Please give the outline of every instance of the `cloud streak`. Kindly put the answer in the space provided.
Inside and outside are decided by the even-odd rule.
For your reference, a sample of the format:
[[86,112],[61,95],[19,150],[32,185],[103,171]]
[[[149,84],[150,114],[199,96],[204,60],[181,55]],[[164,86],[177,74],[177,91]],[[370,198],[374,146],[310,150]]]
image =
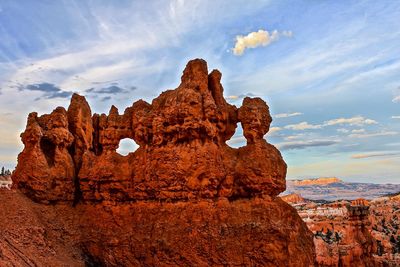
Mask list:
[[297,124],[294,124],[288,125],[284,127],[285,129],[296,130],[302,130],[317,129],[321,129],[322,127],[322,125],[314,125],[310,124],[307,122],[301,122]]
[[368,133],[354,133],[349,135],[349,137],[358,138],[367,138],[371,137],[388,136],[393,136],[399,134],[398,132],[394,131],[380,131],[382,132]]
[[330,146],[339,143],[339,141],[337,140],[313,140],[309,141],[299,141],[287,142],[281,143],[277,145],[279,149],[284,150],[304,149],[310,147],[315,147]]
[[373,152],[373,153],[355,154],[350,157],[353,159],[361,159],[377,157],[382,157],[395,156],[399,156],[400,154],[399,152]]
[[297,116],[303,115],[304,114],[299,112],[295,112],[293,113],[282,113],[274,115],[273,116],[273,117],[278,118],[285,118]]
[[356,117],[346,118],[341,118],[329,120],[324,122],[324,126],[342,125],[347,124],[353,126],[359,126],[364,125],[377,124],[377,121],[371,119],[367,119],[362,116],[354,116]]
[[[62,98],[67,98],[71,96],[72,92],[68,91],[64,91],[55,85],[51,83],[43,82],[45,83],[33,84],[29,84],[25,86],[20,86],[19,89],[21,91],[27,90],[30,91],[35,91],[44,92],[43,97],[47,99]],[[35,100],[37,100],[41,99],[41,97],[40,97]]]
[[276,30],[269,32],[265,30],[260,29],[260,30],[250,33],[245,36],[241,35],[237,35],[235,45],[232,50],[234,55],[239,56],[244,53],[246,49],[259,47],[260,46],[267,46],[276,41],[281,37],[279,36],[292,37],[292,31],[284,31],[280,33]]

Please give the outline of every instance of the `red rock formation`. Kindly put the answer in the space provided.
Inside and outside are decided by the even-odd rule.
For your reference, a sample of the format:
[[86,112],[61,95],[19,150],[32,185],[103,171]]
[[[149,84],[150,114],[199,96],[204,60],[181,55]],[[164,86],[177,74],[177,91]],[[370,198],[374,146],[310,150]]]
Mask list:
[[[223,97],[220,71],[214,70],[209,75],[205,60],[196,59],[187,64],[178,89],[165,91],[150,104],[142,100],[137,101],[120,115],[116,107],[111,107],[109,114],[93,115],[85,99],[75,94],[68,109],[58,108],[50,114],[39,117],[34,113],[29,115],[27,129],[21,136],[25,146],[18,159],[18,165],[13,175],[14,187],[37,202],[58,204],[53,208],[70,216],[67,228],[71,233],[67,236],[93,261],[111,266],[132,265],[225,265],[308,266],[313,264],[314,258],[312,235],[293,209],[276,196],[285,189],[286,165],[277,149],[263,139],[272,121],[267,104],[259,98],[245,98],[240,109],[227,103]],[[230,148],[225,142],[231,138],[240,120],[248,144],[238,149]],[[122,138],[131,138],[140,146],[135,152],[123,157],[116,152],[119,142]],[[52,219],[60,225],[64,224],[56,216]],[[75,208],[67,207],[74,200]]]
[[293,204],[306,203],[306,200],[300,195],[296,194],[292,193],[294,194],[284,195],[286,196],[281,196],[281,199],[286,202],[290,204]]
[[314,241],[316,248],[316,259],[318,266],[382,266],[375,260],[373,255],[376,251],[375,242],[371,232],[371,224],[369,220],[369,209],[368,202],[364,199],[358,199],[351,202],[345,201],[335,202],[324,204],[308,203],[307,205],[297,206],[299,214],[307,224],[309,229],[315,233]]

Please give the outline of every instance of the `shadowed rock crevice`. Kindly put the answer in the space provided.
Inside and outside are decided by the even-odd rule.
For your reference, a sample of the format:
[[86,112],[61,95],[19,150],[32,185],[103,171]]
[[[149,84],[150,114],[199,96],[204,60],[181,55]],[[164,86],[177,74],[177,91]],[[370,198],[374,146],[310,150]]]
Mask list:
[[48,138],[44,137],[40,139],[40,147],[44,155],[49,166],[49,167],[53,167],[54,166],[55,158],[55,153],[56,145],[51,142]]

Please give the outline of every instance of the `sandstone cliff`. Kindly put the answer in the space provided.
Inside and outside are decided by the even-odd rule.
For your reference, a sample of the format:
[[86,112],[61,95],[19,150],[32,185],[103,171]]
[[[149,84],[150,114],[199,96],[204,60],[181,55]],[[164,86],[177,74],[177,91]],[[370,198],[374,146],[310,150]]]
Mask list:
[[[261,98],[245,98],[239,109],[224,100],[220,71],[214,70],[209,74],[205,60],[196,59],[189,62],[184,71],[178,88],[164,92],[150,103],[139,100],[121,114],[113,105],[108,114],[93,115],[84,97],[74,94],[68,109],[58,107],[50,114],[39,116],[35,113],[29,114],[26,130],[20,135],[25,146],[18,158],[18,165],[13,174],[14,188],[36,202],[29,212],[39,216],[45,243],[47,237],[57,240],[67,248],[63,253],[76,261],[94,265],[117,266],[233,266],[238,265],[261,266],[313,266],[315,255],[312,235],[294,209],[277,197],[285,188],[286,165],[277,149],[263,138],[268,131],[272,120],[266,103]],[[233,135],[239,121],[248,144],[236,150],[225,144]],[[122,138],[131,138],[140,146],[135,152],[123,157],[116,152],[119,142]],[[12,247],[19,246],[17,240],[8,244]],[[11,240],[5,231],[2,239]],[[19,193],[14,192],[16,198],[23,198]],[[37,257],[25,260],[40,261]],[[56,254],[48,256],[54,261]],[[58,236],[62,228],[63,236]]]

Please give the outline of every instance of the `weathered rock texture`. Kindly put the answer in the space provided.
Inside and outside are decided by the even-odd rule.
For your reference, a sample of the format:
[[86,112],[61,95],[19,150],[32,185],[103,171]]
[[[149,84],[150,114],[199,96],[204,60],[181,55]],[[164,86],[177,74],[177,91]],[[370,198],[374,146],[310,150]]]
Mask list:
[[[261,98],[245,98],[239,109],[224,100],[221,73],[215,69],[209,75],[205,60],[196,59],[188,63],[177,89],[165,91],[150,104],[142,100],[137,101],[121,115],[113,105],[108,115],[91,114],[90,108],[84,97],[74,94],[67,112],[64,108],[58,108],[50,114],[38,117],[36,113],[29,114],[26,131],[21,135],[25,148],[18,158],[18,165],[13,175],[14,187],[36,202],[44,204],[53,204],[53,213],[62,215],[48,220],[67,229],[65,237],[80,250],[88,262],[110,266],[204,266],[208,265],[217,266],[257,265],[262,266],[308,266],[313,264],[315,255],[312,234],[293,209],[276,196],[285,189],[286,165],[277,149],[263,139],[272,121],[267,104]],[[239,121],[248,145],[237,149],[229,147],[225,142],[231,138]],[[125,157],[116,152],[120,139],[132,138],[140,147]],[[40,205],[46,211],[46,205]]]
[[322,204],[314,203],[310,201],[300,203],[293,200],[290,196],[281,198],[295,206],[299,214],[307,224],[310,230],[314,232],[314,241],[316,249],[316,260],[318,266],[398,266],[395,264],[392,265],[388,255],[384,255],[384,248],[380,249],[379,257],[376,256],[378,250],[377,243],[375,239],[375,235],[371,233],[371,215],[369,201],[362,199],[358,199],[351,201],[341,201]]

